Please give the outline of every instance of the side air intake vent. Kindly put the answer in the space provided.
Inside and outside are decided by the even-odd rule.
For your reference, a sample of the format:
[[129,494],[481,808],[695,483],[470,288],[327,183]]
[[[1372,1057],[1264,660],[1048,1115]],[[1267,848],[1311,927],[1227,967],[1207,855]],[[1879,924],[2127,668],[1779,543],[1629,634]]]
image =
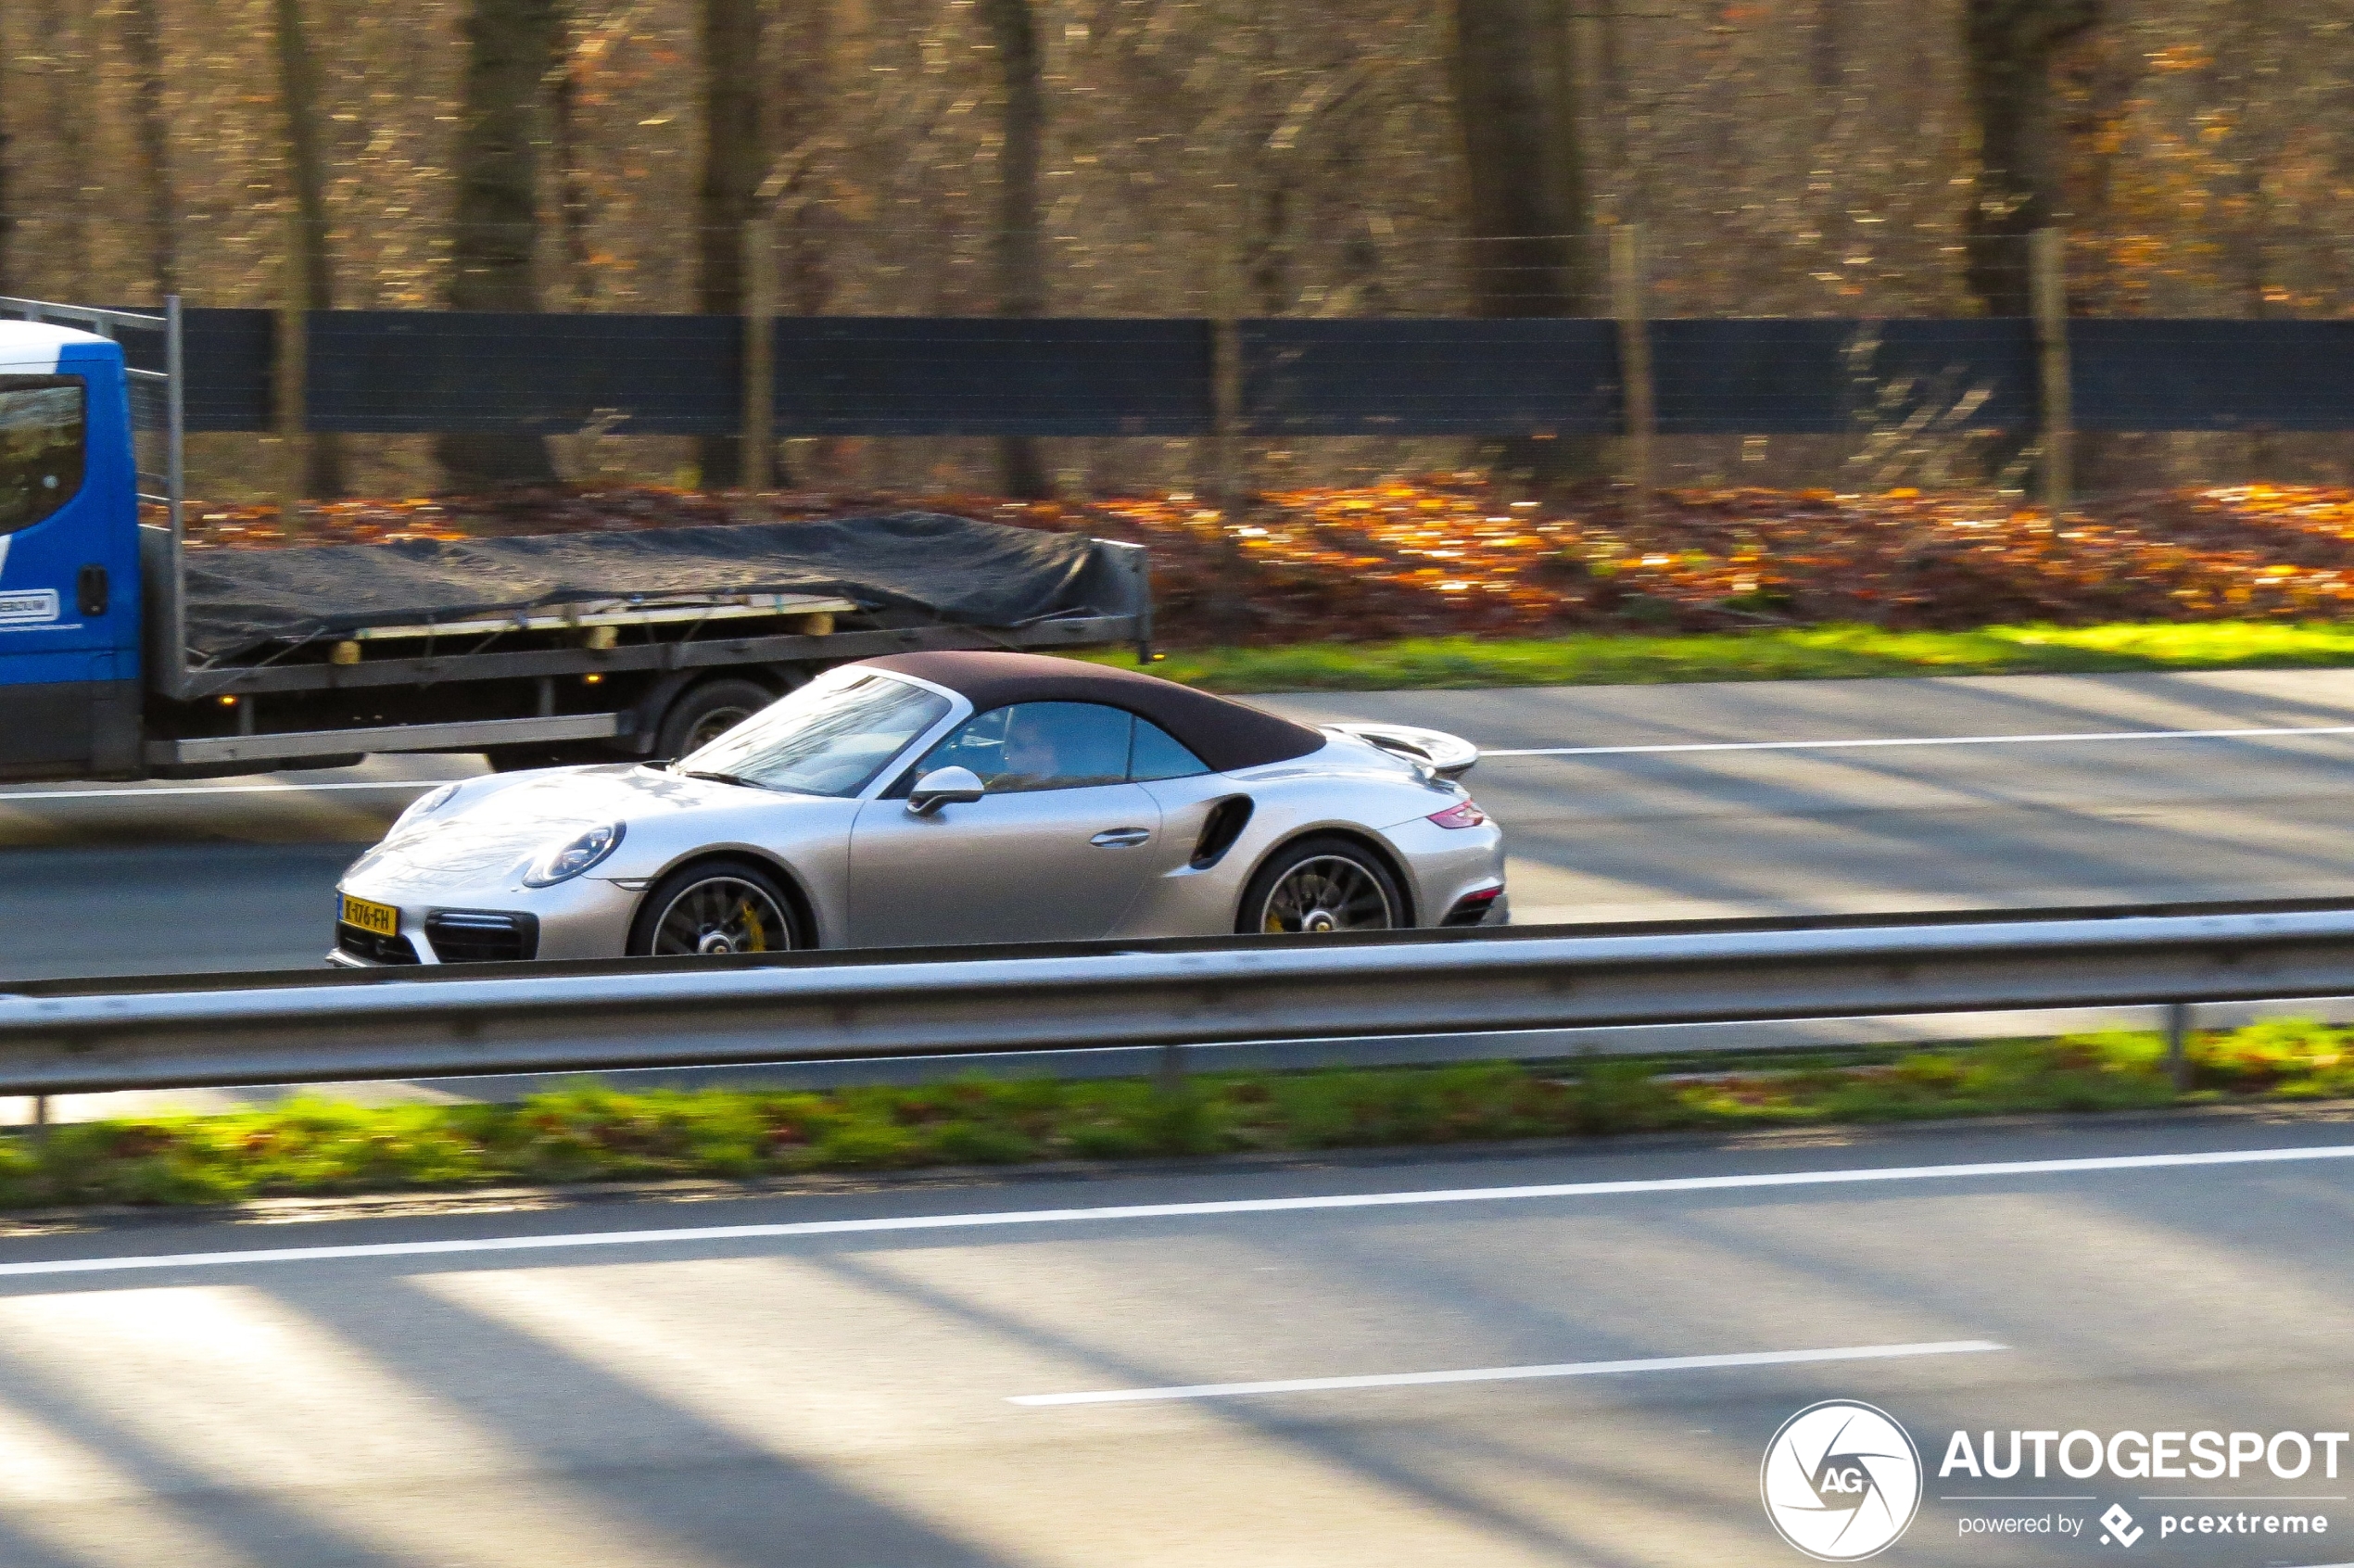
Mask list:
[[1237,841],[1252,816],[1255,803],[1247,796],[1232,796],[1220,801],[1211,807],[1189,862],[1194,870],[1208,869],[1218,864]]

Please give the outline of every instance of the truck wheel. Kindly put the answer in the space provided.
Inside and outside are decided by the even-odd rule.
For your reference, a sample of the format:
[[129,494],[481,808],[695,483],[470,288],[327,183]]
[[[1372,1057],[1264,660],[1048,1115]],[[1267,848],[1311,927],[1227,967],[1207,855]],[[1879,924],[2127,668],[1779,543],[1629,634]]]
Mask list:
[[753,682],[737,677],[709,681],[689,689],[674,702],[660,724],[652,760],[671,760],[691,752],[775,702],[775,693]]

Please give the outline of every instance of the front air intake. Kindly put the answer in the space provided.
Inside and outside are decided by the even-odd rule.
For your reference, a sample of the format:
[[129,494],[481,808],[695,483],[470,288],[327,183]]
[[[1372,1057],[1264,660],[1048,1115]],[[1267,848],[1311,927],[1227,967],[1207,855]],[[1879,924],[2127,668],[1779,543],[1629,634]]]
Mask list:
[[429,911],[424,923],[425,934],[437,956],[445,964],[529,960],[536,956],[538,936],[538,917],[526,913],[453,910]]
[[339,951],[372,964],[387,965],[414,965],[421,962],[408,936],[379,934],[347,923],[337,923],[336,944]]

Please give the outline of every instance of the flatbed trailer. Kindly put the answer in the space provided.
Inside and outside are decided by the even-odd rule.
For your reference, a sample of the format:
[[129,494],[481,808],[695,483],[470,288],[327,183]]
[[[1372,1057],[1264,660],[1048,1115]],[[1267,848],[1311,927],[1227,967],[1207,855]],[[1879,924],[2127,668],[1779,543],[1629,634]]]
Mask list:
[[919,649],[1069,649],[1129,644],[1148,659],[1152,626],[1147,552],[1136,546],[928,514],[431,543],[188,551],[184,534],[184,371],[177,299],[158,315],[0,298],[0,779],[181,778],[344,765],[377,752],[482,752],[501,767],[677,754],[836,663]]

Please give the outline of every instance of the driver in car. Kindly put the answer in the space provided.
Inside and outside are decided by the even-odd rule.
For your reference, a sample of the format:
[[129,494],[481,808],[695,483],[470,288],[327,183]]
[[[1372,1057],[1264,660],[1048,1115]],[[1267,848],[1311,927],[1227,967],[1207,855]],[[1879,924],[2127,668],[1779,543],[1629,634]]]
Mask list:
[[1034,707],[1017,707],[1008,714],[1002,751],[1005,770],[986,781],[991,792],[1006,792],[1048,788],[1060,781],[1061,768],[1058,745],[1050,714]]

